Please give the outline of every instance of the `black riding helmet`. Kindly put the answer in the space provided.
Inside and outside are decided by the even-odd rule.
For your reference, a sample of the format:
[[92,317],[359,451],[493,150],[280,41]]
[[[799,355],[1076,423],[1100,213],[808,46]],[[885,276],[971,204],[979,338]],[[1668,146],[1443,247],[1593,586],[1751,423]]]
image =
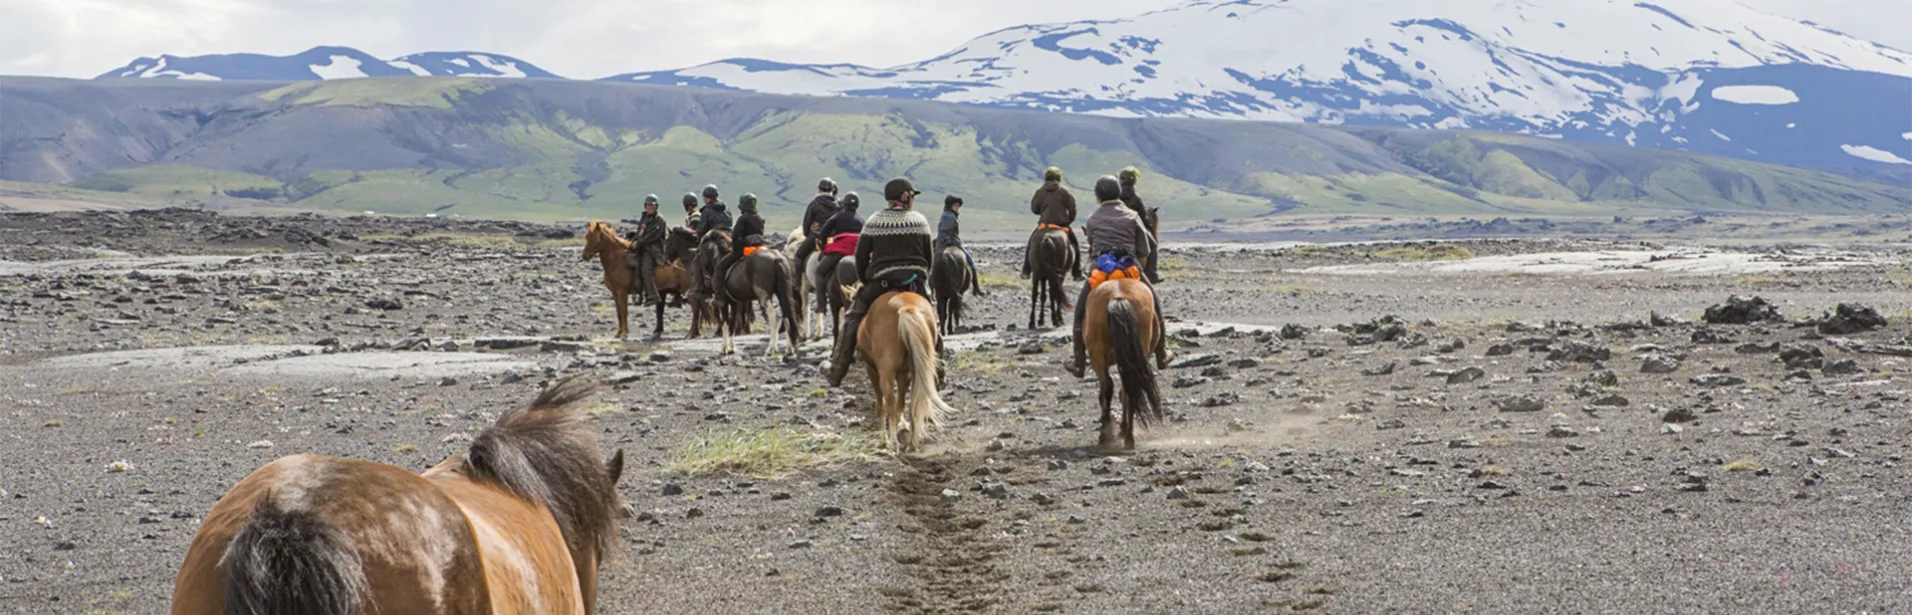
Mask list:
[[739,197],[738,206],[741,213],[757,213],[758,199],[753,193],[746,193]]
[[1121,186],[1116,177],[1106,175],[1097,179],[1093,189],[1098,202],[1106,202],[1120,199],[1121,194]]
[[817,189],[819,193],[829,193],[833,195],[838,192],[838,185],[830,178],[826,177],[821,179],[818,183]]
[[860,198],[857,193],[852,191],[847,193],[840,199],[839,206],[846,210],[853,211],[857,210],[860,204]]
[[688,208],[695,208],[698,203],[696,194],[692,193],[684,193],[682,200],[683,205]]
[[717,187],[713,184],[704,187],[701,194],[704,198],[711,199],[717,198],[719,195]]

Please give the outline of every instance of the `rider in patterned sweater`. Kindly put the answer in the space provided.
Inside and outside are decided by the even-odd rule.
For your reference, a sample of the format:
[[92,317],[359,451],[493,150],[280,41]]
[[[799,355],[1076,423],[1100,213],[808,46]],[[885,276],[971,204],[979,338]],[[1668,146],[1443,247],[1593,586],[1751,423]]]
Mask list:
[[[1152,252],[1154,241],[1140,217],[1120,200],[1121,188],[1117,178],[1103,175],[1094,185],[1095,195],[1100,204],[1087,220],[1085,230],[1093,261],[1104,255],[1128,256],[1140,262]],[[1073,328],[1073,358],[1067,369],[1074,377],[1082,378],[1087,360],[1082,328],[1091,287],[1090,283],[1085,283],[1075,305]],[[1160,296],[1154,294],[1154,306],[1157,317],[1157,332],[1162,330]],[[1158,362],[1166,363],[1166,346],[1159,346],[1157,352]]]
[[890,291],[908,291],[927,297],[926,286],[933,253],[931,228],[925,217],[911,209],[915,197],[921,194],[908,179],[896,178],[885,184],[884,192],[888,207],[869,216],[864,222],[854,259],[862,286],[845,317],[836,344],[832,362],[826,376],[830,386],[838,387],[847,373],[856,351],[859,325],[874,301]]

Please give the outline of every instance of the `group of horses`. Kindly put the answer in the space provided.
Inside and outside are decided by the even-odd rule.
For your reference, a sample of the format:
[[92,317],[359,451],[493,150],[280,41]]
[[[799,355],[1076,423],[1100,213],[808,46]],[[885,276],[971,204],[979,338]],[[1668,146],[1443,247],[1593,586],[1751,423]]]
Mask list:
[[[352,615],[386,613],[586,615],[596,612],[599,567],[617,544],[617,520],[625,510],[615,492],[624,468],[623,450],[601,460],[598,427],[574,407],[598,387],[569,377],[544,390],[529,406],[506,413],[474,438],[469,448],[420,474],[382,463],[306,454],[283,457],[258,468],[230,489],[201,522],[175,581],[172,615]],[[936,304],[915,293],[891,292],[878,298],[860,325],[858,350],[873,387],[886,446],[908,451],[953,408],[942,398],[937,336],[954,332],[963,311],[962,294],[975,274],[959,246],[936,255],[931,285]],[[748,328],[752,307],[775,302],[793,353],[800,352],[799,331],[808,326],[813,339],[821,336],[821,323],[806,317],[805,304],[815,291],[837,322],[857,287],[853,259],[844,258],[835,271],[819,272],[817,258],[797,269],[775,248],[754,251],[709,285],[696,284],[729,249],[727,233],[701,245],[689,230],[678,228],[667,236],[668,261],[655,272],[659,292],[693,304],[692,338],[706,322],[723,331],[725,352],[735,352],[730,335]],[[1134,427],[1163,417],[1155,370],[1162,368],[1164,335],[1153,312],[1152,288],[1138,279],[1104,281],[1090,292],[1082,330],[1099,386],[1102,446],[1135,446]],[[581,260],[599,257],[617,308],[619,338],[628,336],[627,301],[635,281],[626,259],[630,247],[607,223],[591,222]],[[1066,236],[1058,245],[1047,232],[1031,239],[1033,290],[1058,299],[1048,321],[1061,325],[1062,274],[1071,264]],[[1111,369],[1120,375],[1123,417],[1113,420]],[[775,351],[780,323],[771,316],[767,354]],[[658,301],[655,336],[661,336],[664,302]]]

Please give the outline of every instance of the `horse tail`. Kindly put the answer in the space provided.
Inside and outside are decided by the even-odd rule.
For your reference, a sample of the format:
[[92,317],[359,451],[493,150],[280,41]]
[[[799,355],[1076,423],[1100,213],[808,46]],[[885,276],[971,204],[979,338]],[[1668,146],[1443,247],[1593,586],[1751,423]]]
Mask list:
[[219,563],[226,577],[226,615],[359,615],[371,590],[358,555],[336,529],[309,512],[283,510],[269,493],[256,506],[250,518],[230,542]]
[[908,412],[912,433],[920,440],[929,426],[941,426],[944,416],[955,411],[941,396],[936,382],[939,369],[935,342],[936,320],[934,314],[920,305],[911,305],[900,309],[898,316],[899,336],[909,359],[911,371],[911,389]]
[[[1107,320],[1122,389],[1125,421],[1146,426],[1160,422],[1163,418],[1161,407],[1154,401],[1159,399],[1156,380],[1138,324],[1138,319],[1129,298],[1117,296],[1107,303]],[[1138,413],[1138,408],[1147,410]]]

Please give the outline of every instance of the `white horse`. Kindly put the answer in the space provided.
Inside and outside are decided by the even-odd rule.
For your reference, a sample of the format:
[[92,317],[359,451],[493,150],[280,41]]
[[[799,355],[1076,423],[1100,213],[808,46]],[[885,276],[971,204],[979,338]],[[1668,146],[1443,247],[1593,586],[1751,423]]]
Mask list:
[[[813,251],[805,262],[793,264],[799,271],[797,286],[798,312],[804,327],[808,330],[809,340],[814,341],[822,339],[824,330],[821,318],[813,318],[812,314],[820,314],[827,308],[821,304],[820,298],[824,296],[816,291],[822,284],[819,270],[822,253],[820,249]],[[793,257],[807,238],[801,227],[792,230],[787,236],[785,252]],[[819,305],[812,309],[808,307],[813,293],[817,296]]]

